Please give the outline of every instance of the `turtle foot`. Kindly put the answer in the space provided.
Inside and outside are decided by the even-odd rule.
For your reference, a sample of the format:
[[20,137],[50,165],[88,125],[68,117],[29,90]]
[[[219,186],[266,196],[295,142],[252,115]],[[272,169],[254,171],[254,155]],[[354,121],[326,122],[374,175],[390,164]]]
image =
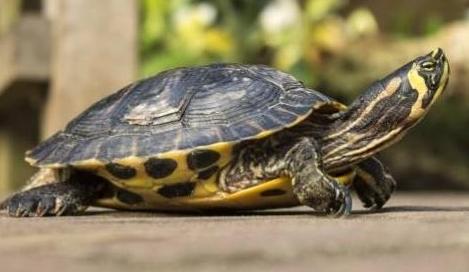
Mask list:
[[102,192],[105,187],[107,182],[101,178],[88,173],[75,172],[67,181],[48,184],[37,187],[24,191],[18,192],[1,204],[2,208],[6,210],[11,217],[32,217],[51,216],[74,215],[82,213],[89,205],[95,202]]
[[61,187],[63,186],[54,186],[52,189],[50,185],[38,187],[27,191],[17,193],[5,201],[3,205],[11,217],[35,217],[50,216],[73,215],[79,214],[85,210],[86,206],[82,204],[80,200],[72,194],[59,193],[59,190],[53,190],[53,188]]

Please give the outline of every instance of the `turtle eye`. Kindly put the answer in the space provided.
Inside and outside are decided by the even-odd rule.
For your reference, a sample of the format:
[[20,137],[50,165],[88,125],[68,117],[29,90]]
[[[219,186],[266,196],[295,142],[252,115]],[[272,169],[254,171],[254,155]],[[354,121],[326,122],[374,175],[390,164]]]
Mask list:
[[436,64],[436,62],[432,61],[426,61],[421,64],[421,68],[425,71],[431,72],[435,70]]

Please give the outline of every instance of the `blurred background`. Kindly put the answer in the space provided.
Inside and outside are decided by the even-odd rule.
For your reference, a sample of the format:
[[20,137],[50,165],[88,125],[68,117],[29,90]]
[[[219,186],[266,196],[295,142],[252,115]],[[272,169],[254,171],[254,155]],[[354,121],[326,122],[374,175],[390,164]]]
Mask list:
[[273,66],[292,74],[312,88],[323,92],[345,103],[349,103],[373,81],[378,79],[415,57],[429,52],[435,47],[442,47],[447,53],[452,69],[452,73],[447,91],[430,112],[425,120],[414,129],[399,143],[380,154],[398,181],[400,190],[469,190],[469,0],[392,0],[226,0],[212,1],[178,0],[0,0],[0,194],[5,194],[22,185],[34,170],[23,161],[25,151],[63,127],[72,118],[92,103],[134,80],[174,67],[220,62],[261,63]]

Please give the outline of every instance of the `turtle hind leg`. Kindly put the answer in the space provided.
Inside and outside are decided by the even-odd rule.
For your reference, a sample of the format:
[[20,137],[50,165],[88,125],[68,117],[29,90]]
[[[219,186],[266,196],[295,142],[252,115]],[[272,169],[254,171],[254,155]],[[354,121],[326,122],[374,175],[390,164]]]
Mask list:
[[1,205],[3,209],[7,210],[9,215],[15,217],[75,215],[82,212],[99,197],[101,196],[103,190],[106,186],[107,180],[90,173],[75,171],[66,181],[48,184],[40,186],[14,194]]
[[377,159],[372,157],[360,163],[356,167],[356,171],[357,175],[353,182],[353,186],[359,198],[363,202],[364,207],[374,209],[380,209],[389,199],[396,187],[396,182],[384,165]]

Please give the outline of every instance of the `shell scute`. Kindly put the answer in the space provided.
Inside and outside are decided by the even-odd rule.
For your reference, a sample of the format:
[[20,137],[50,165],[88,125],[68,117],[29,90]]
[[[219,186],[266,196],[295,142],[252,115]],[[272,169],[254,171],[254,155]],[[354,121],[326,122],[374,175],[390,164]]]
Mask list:
[[62,167],[72,165],[101,162],[106,163],[126,158],[130,156],[147,158],[175,150],[191,150],[201,146],[206,146],[226,142],[235,142],[267,136],[306,118],[316,104],[331,101],[326,96],[306,88],[292,76],[267,66],[251,65],[221,64],[169,70],[147,79],[139,81],[96,103],[68,124],[65,129],[39,145],[27,154],[27,160],[35,166],[48,167]]

